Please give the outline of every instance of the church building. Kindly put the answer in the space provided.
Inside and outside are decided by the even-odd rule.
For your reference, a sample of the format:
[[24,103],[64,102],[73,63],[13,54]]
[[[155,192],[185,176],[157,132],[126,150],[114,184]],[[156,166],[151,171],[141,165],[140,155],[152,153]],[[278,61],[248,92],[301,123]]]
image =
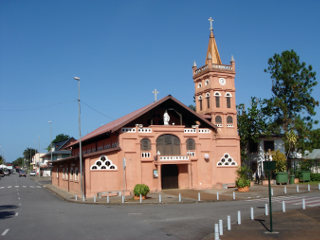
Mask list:
[[[195,61],[192,68],[195,91],[196,112],[189,108],[171,95],[167,96],[118,119],[100,127],[81,138],[82,146],[83,186],[85,197],[92,197],[99,192],[118,191],[132,192],[135,185],[142,183],[148,185],[151,191],[155,192],[170,188],[191,189],[201,189],[220,188],[224,185],[234,184],[236,177],[236,170],[241,165],[240,158],[240,141],[237,130],[237,122],[235,92],[235,62],[232,57],[230,64],[222,64],[213,32],[211,17],[210,34],[208,48],[204,65],[198,68]],[[52,162],[52,184],[69,192],[80,195],[81,191],[79,179],[79,141],[75,141],[68,146],[73,156]]]

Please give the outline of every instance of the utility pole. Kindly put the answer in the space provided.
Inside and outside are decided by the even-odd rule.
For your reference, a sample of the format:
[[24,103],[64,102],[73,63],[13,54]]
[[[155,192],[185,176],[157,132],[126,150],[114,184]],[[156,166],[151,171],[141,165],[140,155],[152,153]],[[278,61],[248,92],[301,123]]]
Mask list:
[[75,79],[78,83],[78,116],[79,134],[79,158],[80,164],[79,162],[80,168],[80,184],[82,199],[85,200],[83,185],[82,162],[82,150],[81,133],[81,112],[80,95],[80,78],[78,77],[74,77],[74,81]]

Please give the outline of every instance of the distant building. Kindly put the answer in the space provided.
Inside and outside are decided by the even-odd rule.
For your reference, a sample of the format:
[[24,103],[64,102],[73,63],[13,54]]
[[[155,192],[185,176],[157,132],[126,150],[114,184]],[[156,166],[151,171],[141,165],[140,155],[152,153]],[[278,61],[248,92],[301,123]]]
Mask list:
[[[192,68],[195,90],[196,112],[192,110],[170,95],[165,97],[101,127],[88,134],[82,138],[84,187],[84,194],[90,198],[99,192],[110,191],[132,191],[135,185],[139,183],[147,184],[151,191],[159,191],[163,189],[172,188],[206,189],[230,184],[234,185],[236,178],[236,171],[241,164],[240,157],[240,144],[237,129],[237,117],[235,95],[235,60],[231,59],[230,65],[222,64],[211,26],[207,55],[204,66],[198,68],[195,62]],[[68,145],[72,152],[72,156],[52,162],[52,184],[67,191],[78,194],[80,193],[79,175],[79,141]]]

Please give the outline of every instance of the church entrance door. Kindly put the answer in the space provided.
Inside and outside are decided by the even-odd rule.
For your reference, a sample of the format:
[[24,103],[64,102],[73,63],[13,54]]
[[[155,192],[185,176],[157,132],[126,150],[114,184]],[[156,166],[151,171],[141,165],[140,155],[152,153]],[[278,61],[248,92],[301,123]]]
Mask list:
[[169,164],[167,165],[162,165],[161,168],[161,179],[162,189],[169,189],[178,188],[178,166],[174,164]]

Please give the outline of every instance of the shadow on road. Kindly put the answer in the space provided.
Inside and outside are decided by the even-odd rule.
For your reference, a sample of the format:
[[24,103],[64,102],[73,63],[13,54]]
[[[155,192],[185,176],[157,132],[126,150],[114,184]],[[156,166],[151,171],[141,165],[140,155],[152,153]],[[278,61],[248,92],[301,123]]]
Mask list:
[[265,224],[265,220],[261,219],[255,219],[255,221],[259,222],[267,231],[271,231],[270,230]]
[[[15,209],[19,207],[16,205],[0,205],[0,220],[2,219],[6,219],[14,216],[16,212],[11,210]],[[8,211],[3,211],[3,210],[7,210]]]

